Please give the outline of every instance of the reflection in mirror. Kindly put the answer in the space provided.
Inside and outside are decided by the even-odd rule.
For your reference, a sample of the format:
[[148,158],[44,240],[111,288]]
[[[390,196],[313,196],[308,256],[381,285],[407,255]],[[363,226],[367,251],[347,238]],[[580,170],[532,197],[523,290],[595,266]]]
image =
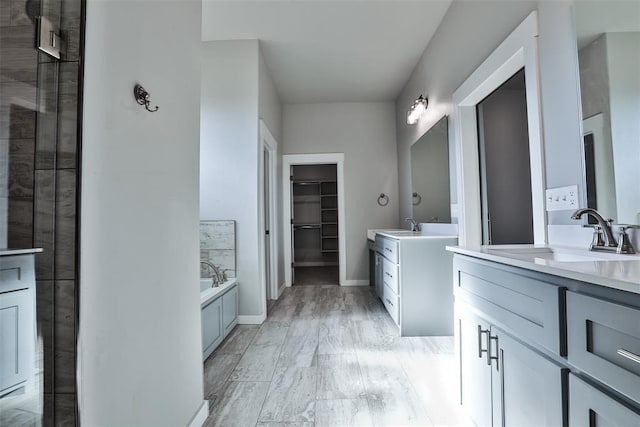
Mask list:
[[617,223],[640,224],[640,37],[640,1],[575,1],[575,10],[583,122],[583,146],[587,201],[587,206],[597,209],[607,218],[611,218]]
[[411,170],[413,194],[412,200],[413,206],[413,219],[418,222],[434,222],[451,223],[450,209],[449,166],[447,117],[445,116],[422,136],[418,141],[411,146]]

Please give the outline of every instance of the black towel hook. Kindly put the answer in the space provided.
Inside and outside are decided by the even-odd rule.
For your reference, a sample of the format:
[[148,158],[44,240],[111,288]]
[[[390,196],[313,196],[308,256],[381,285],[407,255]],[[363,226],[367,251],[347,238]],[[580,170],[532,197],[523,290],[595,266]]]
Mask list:
[[143,105],[147,111],[152,112],[156,112],[159,108],[157,105],[153,110],[149,108],[150,102],[149,98],[150,96],[149,92],[145,89],[139,84],[135,84],[133,91],[134,97],[139,105]]

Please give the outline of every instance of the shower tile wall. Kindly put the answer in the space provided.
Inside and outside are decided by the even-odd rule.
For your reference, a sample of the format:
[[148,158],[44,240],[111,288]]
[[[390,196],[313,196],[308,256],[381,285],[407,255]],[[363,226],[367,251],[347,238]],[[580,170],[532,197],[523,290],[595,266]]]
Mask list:
[[0,247],[42,247],[45,251],[36,258],[38,334],[42,337],[41,365],[44,369],[44,426],[76,425],[76,400],[75,360],[76,354],[76,297],[77,291],[76,252],[78,165],[78,109],[81,33],[83,0],[41,0],[40,13],[59,25],[67,45],[60,62],[55,62],[35,49],[36,22],[26,13],[28,2],[38,8],[38,2],[22,0],[0,0],[0,151],[8,161],[6,177],[0,171],[0,185],[6,180],[5,193],[0,195],[6,206],[0,205],[8,218],[6,230],[0,229]]
[[[212,221],[200,221],[200,260],[208,262],[222,269],[228,278],[236,277],[235,246],[235,221],[231,220],[216,220]],[[211,277],[212,272],[206,266],[201,264],[201,277]]]

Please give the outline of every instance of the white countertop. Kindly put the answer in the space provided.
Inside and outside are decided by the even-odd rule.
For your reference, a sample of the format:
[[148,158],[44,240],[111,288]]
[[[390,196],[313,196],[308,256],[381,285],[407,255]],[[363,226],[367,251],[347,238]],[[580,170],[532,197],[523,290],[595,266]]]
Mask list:
[[523,245],[498,245],[494,246],[477,246],[473,247],[447,246],[447,250],[457,253],[500,263],[531,270],[630,292],[640,294],[640,255],[618,255],[614,253],[594,252],[578,248]]
[[376,233],[387,237],[400,240],[405,239],[432,239],[455,238],[459,237],[456,235],[445,235],[429,234],[425,234],[421,232],[413,232],[408,230],[396,231],[389,231],[383,230]]
[[205,279],[201,279],[201,290],[200,294],[201,298],[201,307],[205,305],[231,288],[237,284],[237,278],[230,278],[225,282],[217,287],[208,287],[203,289],[202,282]]
[[43,252],[43,248],[26,248],[22,249],[10,248],[1,248],[0,251],[0,256],[4,256],[19,255],[36,253]]
[[380,234],[395,239],[433,238],[458,238],[458,228],[457,224],[439,223],[420,223],[421,231],[412,231],[405,229],[371,229],[367,230],[367,238],[370,240],[375,241],[375,235]]

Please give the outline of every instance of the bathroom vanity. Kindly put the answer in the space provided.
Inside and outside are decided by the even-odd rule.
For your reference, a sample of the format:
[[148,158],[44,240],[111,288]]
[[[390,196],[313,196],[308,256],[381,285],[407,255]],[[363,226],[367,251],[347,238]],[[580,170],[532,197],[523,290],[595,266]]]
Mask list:
[[12,250],[2,249],[0,253],[0,398],[10,394],[18,394],[31,391],[36,385],[36,364],[35,360],[36,344],[36,288],[34,260],[35,254],[43,249],[30,249]]
[[455,342],[460,371],[460,402],[467,416],[478,426],[501,425],[571,426],[601,425],[640,426],[640,257],[590,252],[586,250],[515,245],[471,248],[449,247],[454,253]]
[[238,288],[236,278],[227,280],[227,281],[217,287],[211,287],[212,282],[211,279],[201,279],[201,310],[202,334],[203,360],[206,360],[238,323]]
[[375,290],[393,320],[399,328],[401,336],[428,336],[451,335],[453,331],[453,297],[451,289],[452,255],[445,250],[446,245],[457,244],[457,235],[426,235],[419,232],[403,231],[380,231],[375,234]]

